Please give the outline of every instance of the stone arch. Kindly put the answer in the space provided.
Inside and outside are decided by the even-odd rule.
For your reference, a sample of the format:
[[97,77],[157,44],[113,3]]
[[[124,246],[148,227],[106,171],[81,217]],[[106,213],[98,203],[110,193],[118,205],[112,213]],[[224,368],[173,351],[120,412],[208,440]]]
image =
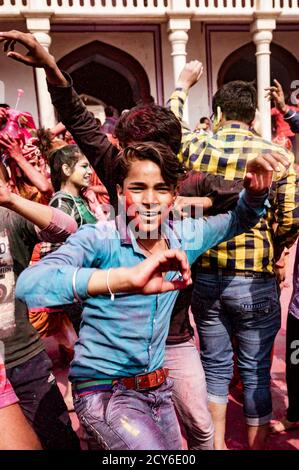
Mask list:
[[109,44],[96,40],[80,47],[66,55],[58,61],[59,67],[69,72],[73,79],[76,91],[80,94],[87,94],[92,96],[121,111],[140,103],[147,103],[152,101],[150,93],[150,86],[147,74],[141,64],[131,55]]
[[[255,56],[256,48],[253,42],[246,44],[233,52],[225,59],[220,68],[218,75],[217,84],[218,88],[224,84],[232,80],[245,80],[250,81],[256,79],[256,58]],[[299,74],[299,65],[297,59],[285,48],[273,42],[271,45],[271,82],[275,77],[282,85],[287,96],[292,92],[290,86],[293,81],[298,80]]]

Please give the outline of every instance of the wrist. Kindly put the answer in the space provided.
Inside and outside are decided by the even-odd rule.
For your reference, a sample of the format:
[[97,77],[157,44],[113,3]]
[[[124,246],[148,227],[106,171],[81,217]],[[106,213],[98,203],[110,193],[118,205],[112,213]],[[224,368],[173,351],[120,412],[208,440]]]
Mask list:
[[10,192],[9,195],[9,197],[7,201],[1,204],[1,206],[11,210],[13,211],[15,210],[17,205],[18,197],[16,194]]
[[63,74],[56,63],[54,57],[51,56],[52,60],[44,66],[45,73],[46,73],[47,80],[51,85],[58,86],[68,86],[69,84],[67,80],[64,76]]
[[190,89],[190,85],[187,83],[183,81],[179,80],[178,81],[176,85],[176,88],[179,88],[185,91],[188,91]]
[[289,111],[289,107],[284,103],[283,105],[279,106],[279,110],[283,115],[287,113]]
[[133,280],[137,274],[134,274],[134,268],[128,268],[120,267],[118,268],[111,268],[109,278],[109,287],[112,293],[127,292],[133,291],[135,287]]

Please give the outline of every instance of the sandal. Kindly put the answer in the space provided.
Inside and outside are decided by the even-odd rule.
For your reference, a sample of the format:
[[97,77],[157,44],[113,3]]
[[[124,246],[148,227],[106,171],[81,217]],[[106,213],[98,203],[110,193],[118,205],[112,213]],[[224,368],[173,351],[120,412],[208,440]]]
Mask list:
[[297,429],[299,429],[299,421],[292,422],[286,419],[288,418],[285,417],[280,420],[276,421],[275,422],[271,424],[270,431],[271,433],[275,433],[286,432],[290,430]]

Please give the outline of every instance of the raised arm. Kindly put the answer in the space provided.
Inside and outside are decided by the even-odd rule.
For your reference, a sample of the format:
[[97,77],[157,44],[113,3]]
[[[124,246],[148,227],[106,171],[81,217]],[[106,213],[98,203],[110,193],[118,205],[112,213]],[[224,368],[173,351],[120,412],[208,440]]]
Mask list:
[[[62,73],[55,62],[55,58],[46,51],[33,35],[16,31],[0,32],[0,42],[4,42],[4,50],[8,57],[29,66],[35,67],[44,68],[47,78],[49,91],[51,95],[52,102],[59,114],[59,118],[72,135],[74,139],[95,170],[97,174],[107,188],[112,204],[117,203],[117,198],[115,186],[114,160],[119,150],[109,142],[105,133],[101,132],[100,128],[93,114],[88,111],[86,107],[73,88],[71,77]],[[14,47],[15,43],[21,43],[28,51],[26,55],[14,51]]]
[[183,113],[189,90],[193,85],[199,81],[203,71],[203,67],[201,62],[195,60],[186,64],[181,72],[175,89],[167,103],[168,108],[172,111],[180,121],[182,126],[182,141],[181,150],[179,155],[179,159],[184,162],[186,166],[190,169],[198,170],[198,168],[193,150],[196,149],[197,156],[205,147],[207,139],[207,135],[191,131],[188,125],[183,119]]
[[23,172],[32,185],[34,186],[42,193],[49,196],[49,199],[53,192],[53,188],[50,182],[44,174],[39,171],[30,163],[26,159],[23,155],[22,149],[20,145],[16,139],[14,139],[7,134],[0,136],[0,145],[6,149],[10,156],[15,162]]
[[289,124],[292,131],[298,134],[299,130],[299,113],[290,108],[287,104],[286,106],[284,94],[281,84],[275,79],[274,81],[274,85],[266,89],[266,97],[269,100],[273,100],[278,111],[282,114],[285,121]]

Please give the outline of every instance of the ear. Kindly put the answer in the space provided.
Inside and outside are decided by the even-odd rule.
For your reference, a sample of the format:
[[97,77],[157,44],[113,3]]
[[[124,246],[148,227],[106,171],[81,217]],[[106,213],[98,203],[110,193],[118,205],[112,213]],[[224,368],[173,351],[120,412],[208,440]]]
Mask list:
[[173,196],[172,197],[173,201],[172,203],[174,204],[177,198],[178,194],[178,187],[176,187],[173,192]]
[[122,197],[123,195],[123,190],[122,185],[121,187],[118,183],[116,186],[116,188],[118,197]]
[[71,170],[69,166],[70,165],[64,164],[62,166],[62,170],[64,174],[68,177],[71,175]]

